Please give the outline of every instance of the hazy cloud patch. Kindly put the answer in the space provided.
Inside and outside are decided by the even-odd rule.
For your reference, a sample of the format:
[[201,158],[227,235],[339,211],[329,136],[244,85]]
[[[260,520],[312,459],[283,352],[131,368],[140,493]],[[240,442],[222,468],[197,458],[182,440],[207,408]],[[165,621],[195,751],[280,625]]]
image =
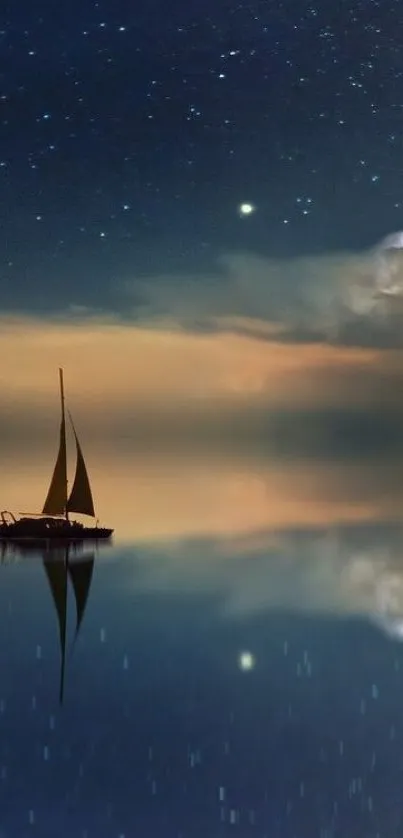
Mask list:
[[231,254],[222,257],[215,274],[183,277],[164,275],[143,281],[139,278],[127,285],[127,290],[134,303],[134,317],[151,324],[166,319],[185,328],[202,331],[231,329],[265,339],[275,332],[279,340],[298,342],[324,341],[350,345],[389,347],[402,346],[403,300],[403,234],[394,234],[369,251],[333,253],[293,259],[269,259],[246,253]]

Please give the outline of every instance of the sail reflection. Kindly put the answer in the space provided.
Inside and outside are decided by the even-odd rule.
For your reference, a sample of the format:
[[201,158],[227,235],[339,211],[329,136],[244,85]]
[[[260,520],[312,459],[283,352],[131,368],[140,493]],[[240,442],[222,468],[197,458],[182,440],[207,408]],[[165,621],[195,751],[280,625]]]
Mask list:
[[[63,705],[64,697],[66,661],[68,643],[68,597],[70,588],[75,602],[75,624],[70,641],[70,652],[73,652],[81,630],[88,602],[94,569],[96,553],[98,549],[98,542],[90,543],[86,541],[55,545],[50,542],[42,547],[29,543],[1,543],[1,563],[5,564],[30,557],[41,559],[56,614],[59,636],[60,651],[59,704]],[[84,546],[88,550],[84,553]],[[88,546],[92,548],[89,553]]]
[[67,612],[68,582],[70,581],[73,589],[76,607],[76,623],[73,642],[75,644],[81,627],[89,594],[93,572],[95,558],[94,554],[82,556],[70,555],[70,549],[67,545],[63,555],[55,555],[44,558],[43,563],[56,611],[59,628],[61,662],[59,696],[60,704],[63,704],[64,692],[67,628]]

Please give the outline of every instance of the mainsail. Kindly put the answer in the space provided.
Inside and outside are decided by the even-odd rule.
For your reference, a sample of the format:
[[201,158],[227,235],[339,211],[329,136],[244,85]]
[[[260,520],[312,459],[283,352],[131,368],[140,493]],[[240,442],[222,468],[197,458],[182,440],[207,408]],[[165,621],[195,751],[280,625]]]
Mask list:
[[61,394],[61,408],[62,412],[60,430],[59,450],[51,482],[46,500],[43,509],[43,513],[49,515],[61,515],[65,514],[67,502],[67,461],[66,438],[66,429],[64,403],[63,372],[59,370]]
[[64,389],[63,380],[63,370],[60,368],[61,417],[59,450],[49,490],[43,509],[43,514],[54,516],[63,515],[68,516],[68,511],[95,517],[94,503],[85,462],[82,451],[71,415],[69,415],[76,443],[76,468],[75,477],[70,495],[68,497],[66,430]]

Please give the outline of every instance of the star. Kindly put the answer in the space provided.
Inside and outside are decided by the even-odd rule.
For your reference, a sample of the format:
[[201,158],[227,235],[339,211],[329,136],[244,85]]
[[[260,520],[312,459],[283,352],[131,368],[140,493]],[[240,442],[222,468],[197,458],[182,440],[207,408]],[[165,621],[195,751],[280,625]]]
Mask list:
[[239,214],[243,217],[248,216],[254,213],[256,209],[256,208],[252,203],[246,202],[244,202],[239,205],[238,210]]

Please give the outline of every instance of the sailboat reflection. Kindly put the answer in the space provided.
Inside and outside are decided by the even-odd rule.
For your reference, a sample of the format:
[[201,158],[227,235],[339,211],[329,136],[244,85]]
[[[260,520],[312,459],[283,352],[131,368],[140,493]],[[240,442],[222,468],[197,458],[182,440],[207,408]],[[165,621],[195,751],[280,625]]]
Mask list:
[[[44,549],[22,546],[8,545],[8,558],[21,558],[34,555],[41,558],[43,566],[51,593],[56,612],[59,630],[60,652],[59,703],[63,705],[64,695],[67,637],[68,591],[70,582],[74,595],[76,616],[74,632],[70,648],[73,652],[83,621],[89,595],[93,574],[96,552],[98,544],[94,541],[93,550],[87,553],[83,553],[83,544],[73,543],[57,547],[51,545]],[[1,557],[7,561],[7,552]],[[88,548],[90,542],[86,541],[84,545]]]
[[76,622],[72,649],[77,640],[83,620],[89,594],[93,573],[95,558],[95,554],[81,555],[71,551],[71,547],[65,546],[63,555],[49,555],[43,558],[43,566],[47,577],[58,619],[61,657],[60,671],[59,702],[63,705],[64,693],[67,627],[68,582],[70,581],[73,589],[76,607]]

